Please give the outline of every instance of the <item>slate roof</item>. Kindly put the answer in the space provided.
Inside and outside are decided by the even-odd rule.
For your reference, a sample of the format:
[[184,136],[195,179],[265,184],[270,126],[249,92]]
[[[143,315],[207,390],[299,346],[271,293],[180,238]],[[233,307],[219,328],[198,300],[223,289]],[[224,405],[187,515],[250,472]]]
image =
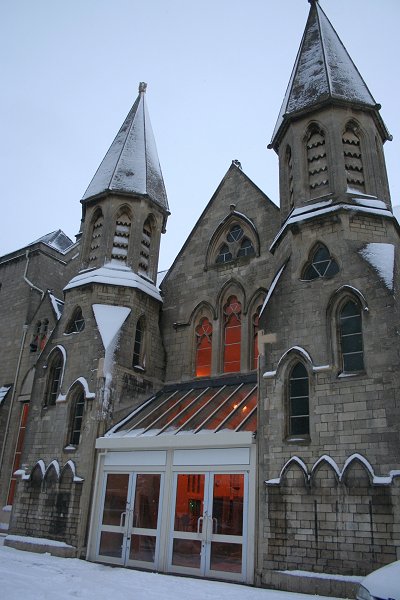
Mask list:
[[[379,108],[367,86],[332,25],[317,0],[311,0],[311,7],[303,36],[272,138],[270,146],[275,146],[278,136],[288,117],[304,111],[327,101],[346,102],[374,109],[378,112]],[[382,121],[388,140],[390,138]]]
[[139,94],[117,135],[111,145],[83,196],[82,202],[108,191],[126,194],[132,194],[147,195],[157,204],[167,211],[169,210],[166,192],[153,133],[145,100],[146,83],[140,83],[139,88]]

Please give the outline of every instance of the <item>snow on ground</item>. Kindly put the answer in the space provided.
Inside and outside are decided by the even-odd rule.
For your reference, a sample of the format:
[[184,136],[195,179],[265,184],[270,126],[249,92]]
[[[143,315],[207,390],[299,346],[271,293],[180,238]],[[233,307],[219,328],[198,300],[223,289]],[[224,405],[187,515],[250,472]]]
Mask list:
[[130,598],[137,600],[175,600],[179,597],[194,600],[322,600],[324,597],[260,589],[239,585],[143,572],[106,566],[87,562],[82,560],[58,558],[47,554],[37,554],[0,546],[0,565],[1,597],[5,600],[68,600],[72,599],[95,600],[126,600]]

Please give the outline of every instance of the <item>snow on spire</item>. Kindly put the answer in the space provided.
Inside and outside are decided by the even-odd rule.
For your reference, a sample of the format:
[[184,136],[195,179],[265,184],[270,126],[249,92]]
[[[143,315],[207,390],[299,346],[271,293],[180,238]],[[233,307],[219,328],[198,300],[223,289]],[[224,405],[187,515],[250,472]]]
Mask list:
[[[300,46],[272,138],[270,147],[275,147],[288,119],[293,115],[301,113],[325,102],[347,102],[362,107],[375,110],[380,121],[379,108],[358,70],[329,20],[322,9],[318,0],[309,0],[311,6],[308,18]],[[382,121],[383,128],[389,140],[389,135]]]
[[107,192],[146,195],[165,210],[169,211],[167,197],[154,137],[145,100],[145,94],[147,86],[146,82],[139,82],[139,95],[94,176],[83,197],[83,201]]

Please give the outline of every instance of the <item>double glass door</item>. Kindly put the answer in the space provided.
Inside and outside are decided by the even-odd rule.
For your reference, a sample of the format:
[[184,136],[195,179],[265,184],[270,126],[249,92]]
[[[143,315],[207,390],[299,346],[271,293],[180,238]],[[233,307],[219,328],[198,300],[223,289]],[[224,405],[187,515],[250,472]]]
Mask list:
[[183,473],[175,475],[175,502],[171,527],[169,558],[169,571],[241,581],[244,577],[246,550],[244,541],[246,538],[244,514],[246,514],[247,494],[247,475],[243,473]]
[[97,558],[106,562],[123,565],[138,566],[153,568],[157,563],[159,548],[159,517],[161,504],[160,497],[162,475],[158,473],[107,473],[105,477],[103,496],[103,507],[97,547]]

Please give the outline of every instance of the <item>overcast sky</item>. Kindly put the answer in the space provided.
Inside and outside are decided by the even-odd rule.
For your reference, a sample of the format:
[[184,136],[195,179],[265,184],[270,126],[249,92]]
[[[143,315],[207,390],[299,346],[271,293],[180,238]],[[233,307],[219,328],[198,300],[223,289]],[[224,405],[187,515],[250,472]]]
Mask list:
[[[19,248],[49,232],[61,228],[73,239],[79,229],[81,212],[80,199],[136,97],[139,80],[148,82],[146,97],[172,212],[162,246],[159,268],[168,268],[234,158],[240,160],[244,171],[274,202],[278,203],[278,162],[274,151],[266,149],[274,127],[304,29],[309,9],[307,0],[64,0],[2,0],[0,8],[2,75],[0,100],[1,140],[0,173],[2,188],[0,255]],[[399,102],[400,0],[321,0],[321,4],[361,73],[376,101],[382,105],[381,114],[395,141],[385,143],[385,147],[393,204],[400,204],[399,142],[400,138]]]

